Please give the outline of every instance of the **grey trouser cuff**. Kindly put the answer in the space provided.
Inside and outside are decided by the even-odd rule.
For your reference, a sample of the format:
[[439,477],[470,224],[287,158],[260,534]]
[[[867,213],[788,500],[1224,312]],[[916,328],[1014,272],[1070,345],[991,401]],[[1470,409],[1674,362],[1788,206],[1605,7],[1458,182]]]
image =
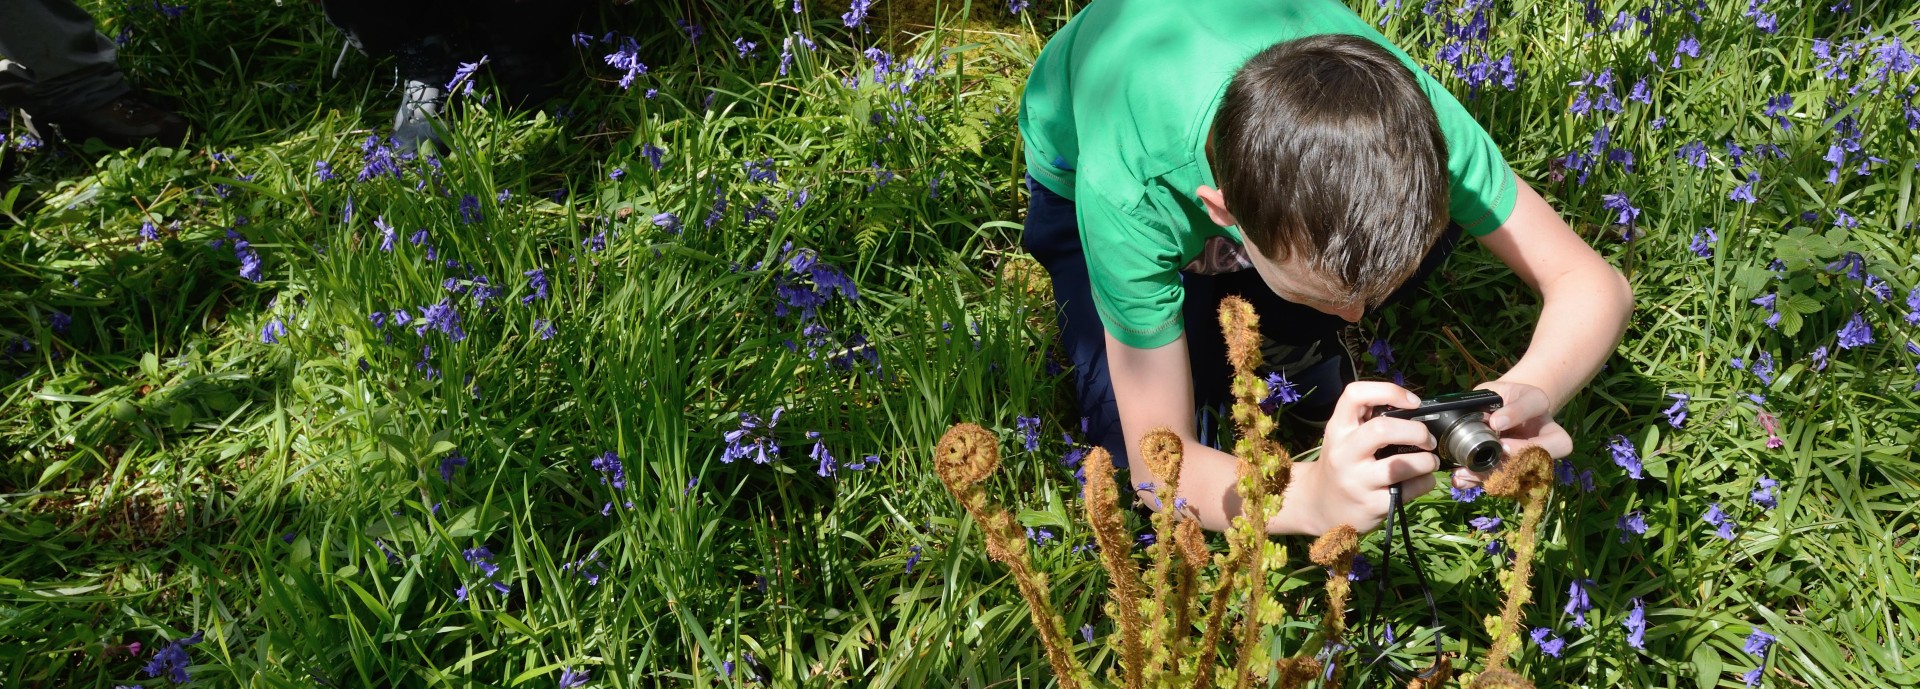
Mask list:
[[23,109],[37,117],[52,120],[97,108],[130,91],[116,65],[114,44],[96,31],[93,18],[71,0],[0,0],[0,105]]

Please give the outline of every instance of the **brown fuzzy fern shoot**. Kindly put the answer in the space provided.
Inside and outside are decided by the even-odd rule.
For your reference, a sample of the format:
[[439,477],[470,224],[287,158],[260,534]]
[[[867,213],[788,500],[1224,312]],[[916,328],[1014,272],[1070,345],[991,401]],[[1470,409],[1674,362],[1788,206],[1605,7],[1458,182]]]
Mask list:
[[1143,437],[1139,454],[1159,482],[1153,491],[1159,504],[1152,517],[1156,538],[1149,550],[1153,564],[1147,583],[1152,592],[1152,600],[1144,615],[1152,620],[1147,642],[1144,676],[1158,676],[1165,664],[1178,657],[1176,647],[1186,634],[1174,626],[1177,615],[1172,612],[1176,605],[1182,605],[1177,599],[1179,593],[1175,581],[1181,577],[1174,572],[1175,564],[1178,483],[1184,460],[1183,442],[1177,434],[1166,428],[1156,428]]
[[1326,588],[1327,596],[1327,607],[1322,627],[1325,643],[1331,645],[1341,643],[1345,629],[1344,613],[1351,586],[1348,576],[1351,570],[1359,539],[1357,531],[1349,525],[1342,524],[1319,537],[1310,548],[1309,560],[1330,570]]
[[1095,447],[1083,461],[1086,472],[1085,502],[1088,522],[1093,530],[1103,564],[1108,571],[1111,584],[1108,612],[1118,620],[1120,628],[1122,668],[1127,689],[1140,689],[1143,685],[1145,666],[1143,639],[1145,624],[1140,613],[1142,590],[1137,571],[1129,556],[1131,542],[1119,507],[1112,457],[1105,449]]
[[1050,603],[1046,577],[1034,569],[1028,557],[1025,539],[1009,513],[989,502],[981,485],[997,468],[1000,458],[997,438],[990,432],[976,425],[963,423],[952,427],[936,446],[935,469],[941,480],[982,529],[989,557],[1004,564],[1012,574],[1020,593],[1027,603],[1032,620],[1039,632],[1050,664],[1062,689],[1077,689],[1087,684],[1085,671],[1072,662],[1064,622]]
[[[1526,448],[1502,463],[1488,479],[1485,488],[1489,495],[1515,500],[1522,504],[1522,520],[1508,540],[1513,556],[1513,568],[1501,580],[1507,592],[1499,617],[1490,624],[1492,640],[1481,674],[1473,686],[1482,686],[1488,675],[1502,672],[1508,658],[1522,644],[1521,621],[1523,610],[1531,596],[1530,582],[1532,565],[1537,545],[1539,525],[1552,484],[1552,458],[1547,451],[1536,446]],[[1490,687],[1515,686],[1508,684],[1484,684]],[[1499,678],[1518,676],[1506,673]]]

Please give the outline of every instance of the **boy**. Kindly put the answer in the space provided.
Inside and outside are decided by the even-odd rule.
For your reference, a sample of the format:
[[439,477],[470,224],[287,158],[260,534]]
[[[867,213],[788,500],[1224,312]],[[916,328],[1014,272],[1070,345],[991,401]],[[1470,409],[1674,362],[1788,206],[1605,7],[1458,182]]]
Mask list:
[[[1313,392],[1295,406],[1325,430],[1319,461],[1296,464],[1282,511],[1267,524],[1269,533],[1318,534],[1343,523],[1364,531],[1377,527],[1388,509],[1387,487],[1401,481],[1414,496],[1432,489],[1438,465],[1434,439],[1419,422],[1369,415],[1374,406],[1416,407],[1420,399],[1393,383],[1353,381],[1352,362],[1337,340],[1340,327],[1408,293],[1444,259],[1462,232],[1478,240],[1542,297],[1542,314],[1527,352],[1507,374],[1477,387],[1500,393],[1506,405],[1487,419],[1509,452],[1536,443],[1558,458],[1571,453],[1572,440],[1551,417],[1597,370],[1621,337],[1633,300],[1627,283],[1510,170],[1496,147],[1454,98],[1338,0],[1103,0],[1088,5],[1048,42],[1030,76],[1020,115],[1032,199],[1022,242],[1053,280],[1062,337],[1090,432],[1141,485],[1158,483],[1146,466],[1127,459],[1147,430],[1169,427],[1184,440],[1186,458],[1179,486],[1185,512],[1210,530],[1224,530],[1238,510],[1234,458],[1201,443],[1195,411],[1226,402],[1227,377],[1215,313],[1221,295],[1242,294],[1261,315],[1267,361]],[[1375,460],[1378,448],[1406,444],[1425,450]],[[1482,478],[1461,469],[1452,476],[1456,487],[1471,487]]]

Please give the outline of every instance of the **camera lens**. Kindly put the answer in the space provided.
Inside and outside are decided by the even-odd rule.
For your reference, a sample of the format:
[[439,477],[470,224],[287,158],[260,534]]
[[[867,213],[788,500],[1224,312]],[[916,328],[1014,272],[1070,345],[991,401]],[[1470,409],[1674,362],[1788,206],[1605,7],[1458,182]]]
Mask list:
[[1476,472],[1487,472],[1498,464],[1502,454],[1502,449],[1498,437],[1483,421],[1480,413],[1460,413],[1452,418],[1445,431],[1438,439],[1444,458],[1457,464],[1463,465]]

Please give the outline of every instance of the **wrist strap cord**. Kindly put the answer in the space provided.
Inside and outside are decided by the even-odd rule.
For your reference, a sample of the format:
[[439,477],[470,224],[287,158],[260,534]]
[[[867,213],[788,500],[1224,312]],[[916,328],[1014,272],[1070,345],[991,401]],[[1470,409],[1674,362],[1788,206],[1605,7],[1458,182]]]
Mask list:
[[1392,670],[1397,670],[1403,673],[1410,670],[1388,659],[1386,654],[1396,643],[1391,637],[1390,625],[1375,635],[1376,623],[1382,602],[1386,597],[1386,584],[1391,572],[1394,531],[1397,520],[1402,544],[1429,612],[1433,636],[1434,662],[1429,667],[1414,674],[1418,677],[1427,678],[1438,670],[1444,651],[1444,631],[1436,601],[1416,552],[1404,511],[1404,500],[1401,486],[1397,484],[1389,487],[1390,508],[1384,524],[1385,538],[1382,544],[1381,564],[1375,571],[1375,596],[1363,627],[1371,637],[1371,644],[1376,649],[1373,657],[1366,662],[1368,666],[1378,665],[1385,660]]

